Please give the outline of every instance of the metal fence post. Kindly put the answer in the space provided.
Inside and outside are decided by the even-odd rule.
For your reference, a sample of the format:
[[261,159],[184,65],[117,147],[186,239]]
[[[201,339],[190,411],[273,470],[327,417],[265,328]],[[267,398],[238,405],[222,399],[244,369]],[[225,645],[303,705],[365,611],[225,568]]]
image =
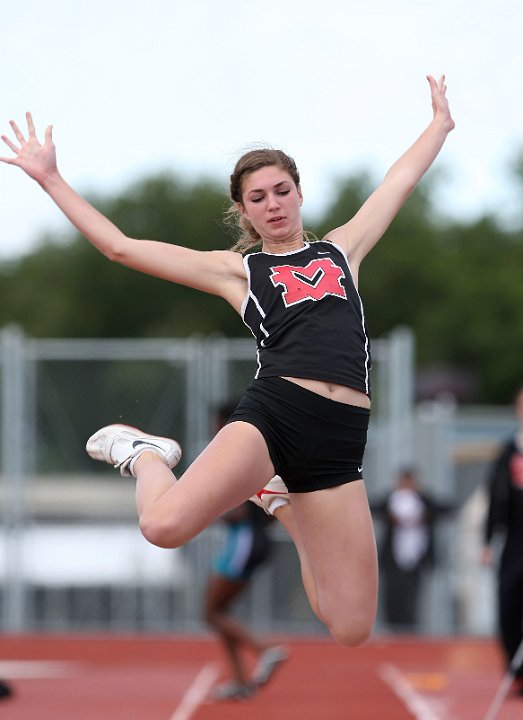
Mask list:
[[399,327],[390,334],[390,376],[388,384],[390,403],[389,408],[390,412],[389,419],[390,444],[389,449],[390,455],[391,469],[394,473],[402,465],[411,463],[413,459],[412,426],[414,397],[413,379],[414,373],[414,339],[411,329],[404,327]]
[[24,535],[27,518],[25,491],[25,458],[26,450],[24,446],[25,404],[24,370],[25,364],[24,337],[20,329],[15,326],[8,326],[0,333],[0,345],[2,357],[2,394],[1,423],[3,499],[2,511],[5,557],[5,566],[3,614],[3,627],[10,631],[19,631],[26,627],[26,602],[24,568]]

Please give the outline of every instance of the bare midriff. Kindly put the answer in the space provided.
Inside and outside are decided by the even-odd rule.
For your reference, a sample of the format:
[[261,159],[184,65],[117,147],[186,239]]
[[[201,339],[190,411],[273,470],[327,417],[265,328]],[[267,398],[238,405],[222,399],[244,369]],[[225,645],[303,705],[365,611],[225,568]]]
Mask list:
[[369,409],[371,406],[370,398],[364,393],[348,386],[317,380],[292,377],[282,377],[285,379],[326,398],[337,402]]

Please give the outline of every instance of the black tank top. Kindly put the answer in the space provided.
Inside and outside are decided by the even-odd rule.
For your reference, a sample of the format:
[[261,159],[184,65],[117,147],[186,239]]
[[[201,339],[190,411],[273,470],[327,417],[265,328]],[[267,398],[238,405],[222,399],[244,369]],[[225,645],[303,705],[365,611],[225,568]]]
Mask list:
[[353,281],[346,255],[340,247],[324,240],[305,244],[300,250],[282,254],[259,252],[246,255],[244,261],[248,279],[248,293],[242,308],[242,319],[256,339],[258,367],[255,377],[287,376],[320,380],[348,386],[370,395],[369,373],[371,361],[362,303]]

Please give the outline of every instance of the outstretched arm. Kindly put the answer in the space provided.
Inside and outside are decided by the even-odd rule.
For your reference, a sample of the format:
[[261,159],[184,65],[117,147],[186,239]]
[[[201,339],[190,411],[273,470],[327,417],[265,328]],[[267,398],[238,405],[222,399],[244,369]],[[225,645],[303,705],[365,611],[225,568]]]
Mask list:
[[355,216],[347,223],[330,232],[326,237],[341,246],[348,255],[353,271],[357,271],[362,260],[383,235],[411,192],[437,156],[448,134],[454,127],[454,122],[451,116],[446,95],[447,89],[443,75],[438,82],[431,76],[427,76],[431,92],[433,118],[430,124],[409,150],[392,165],[383,181],[367,200]]
[[56,152],[52,137],[52,125],[46,129],[44,143],[39,143],[31,114],[27,113],[28,138],[26,138],[15,122],[9,122],[18,144],[3,135],[2,140],[14,152],[14,157],[0,157],[0,161],[20,167],[46,191],[55,203],[71,222],[96,248],[110,259],[142,272],[222,296],[238,309],[243,299],[244,292],[242,280],[243,268],[240,255],[226,251],[202,252],[167,243],[129,238],[66,183],[57,169]]

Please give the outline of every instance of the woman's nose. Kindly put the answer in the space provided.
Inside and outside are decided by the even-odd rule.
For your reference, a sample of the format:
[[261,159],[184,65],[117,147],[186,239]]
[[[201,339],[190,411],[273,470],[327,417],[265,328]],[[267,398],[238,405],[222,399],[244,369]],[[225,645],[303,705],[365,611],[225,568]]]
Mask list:
[[270,208],[279,207],[279,200],[278,196],[274,194],[270,194],[268,197],[268,207]]

